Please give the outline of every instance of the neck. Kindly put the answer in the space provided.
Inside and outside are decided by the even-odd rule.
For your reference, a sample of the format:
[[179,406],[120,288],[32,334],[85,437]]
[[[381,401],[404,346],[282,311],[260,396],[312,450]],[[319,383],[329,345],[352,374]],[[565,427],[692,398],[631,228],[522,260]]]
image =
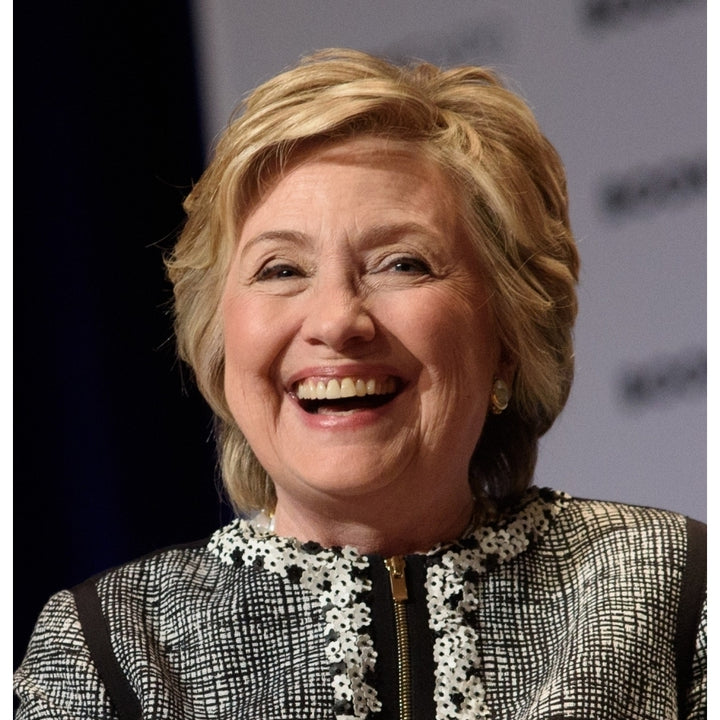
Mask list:
[[438,502],[418,504],[406,500],[398,504],[387,499],[363,498],[327,499],[323,502],[300,505],[279,494],[275,515],[275,533],[282,536],[294,537],[303,542],[314,541],[325,547],[352,546],[363,554],[379,554],[386,557],[427,551],[439,543],[452,541],[462,536],[471,522],[475,512],[475,502],[468,487],[458,498],[441,498]]

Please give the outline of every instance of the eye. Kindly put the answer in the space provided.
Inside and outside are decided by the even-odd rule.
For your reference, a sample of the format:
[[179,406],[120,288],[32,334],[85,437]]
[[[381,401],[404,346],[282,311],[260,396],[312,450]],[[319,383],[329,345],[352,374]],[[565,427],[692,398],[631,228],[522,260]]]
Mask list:
[[401,257],[392,259],[387,263],[386,268],[392,272],[399,273],[408,274],[427,275],[431,274],[428,264],[422,259],[414,257]]
[[263,267],[255,276],[257,281],[281,280],[302,277],[303,273],[296,267],[290,264],[284,263],[278,263],[276,264],[269,264]]

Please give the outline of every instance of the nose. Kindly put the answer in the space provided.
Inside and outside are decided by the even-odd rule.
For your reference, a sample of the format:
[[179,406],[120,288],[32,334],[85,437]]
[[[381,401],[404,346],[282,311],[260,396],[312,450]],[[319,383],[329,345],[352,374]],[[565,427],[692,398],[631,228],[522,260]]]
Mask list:
[[304,341],[314,344],[322,344],[336,351],[344,350],[356,343],[362,344],[371,341],[376,333],[375,322],[369,312],[364,299],[351,278],[320,279],[315,285],[311,294],[312,299],[303,323],[302,333]]

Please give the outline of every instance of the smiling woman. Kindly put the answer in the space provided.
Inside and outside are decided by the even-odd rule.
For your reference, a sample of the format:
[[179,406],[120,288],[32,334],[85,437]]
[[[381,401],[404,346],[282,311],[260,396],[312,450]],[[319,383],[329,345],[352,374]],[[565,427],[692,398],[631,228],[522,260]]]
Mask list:
[[[482,270],[467,234],[459,228],[451,185],[441,170],[408,143],[371,138],[338,141],[293,160],[244,221],[221,301],[225,361],[224,394],[233,418],[271,480],[276,495],[275,528],[278,533],[331,546],[349,543],[366,553],[397,554],[428,549],[438,542],[458,538],[476,507],[467,476],[471,457],[487,415],[493,377],[511,378],[511,364],[501,362],[500,345],[491,318]],[[474,392],[467,392],[468,378],[474,378]],[[310,404],[298,399],[313,394]],[[357,400],[358,384],[365,397]]]
[[224,483],[240,517],[206,542],[166,550],[109,572],[50,599],[16,678],[22,717],[68,716],[257,718],[702,717],[706,705],[701,525],[668,512],[569,498],[565,493],[531,487],[539,439],[564,407],[572,380],[578,258],[569,224],[563,167],[526,105],[484,68],[399,67],[354,51],[325,51],[255,90],[221,140],[209,167],[186,201],[188,222],[167,265],[175,290],[177,343],[218,419],[218,444]]

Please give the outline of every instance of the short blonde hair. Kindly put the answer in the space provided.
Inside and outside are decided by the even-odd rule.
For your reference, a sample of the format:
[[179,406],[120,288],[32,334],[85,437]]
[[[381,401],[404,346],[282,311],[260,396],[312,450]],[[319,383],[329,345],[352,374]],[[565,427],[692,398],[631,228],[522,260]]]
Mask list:
[[580,263],[569,223],[564,168],[555,150],[541,132],[530,108],[486,67],[460,67],[444,70],[423,62],[402,67],[361,52],[335,49],[318,52],[254,90],[217,144],[212,161],[185,201],[187,221],[167,265],[175,296],[175,326],[180,356],[192,367],[200,389],[216,415],[220,465],[227,492],[237,512],[275,508],[275,488],[232,418],[224,393],[224,343],[220,312],[221,293],[243,221],[268,185],[296,155],[316,145],[366,135],[413,142],[446,172],[458,195],[458,208],[465,228],[474,243],[491,291],[491,307],[504,355],[516,368],[510,407],[501,415],[489,415],[469,467],[469,480],[477,497],[503,504],[512,501],[532,482],[539,438],[551,426],[565,404],[573,378],[572,330],[577,311],[575,288]]

